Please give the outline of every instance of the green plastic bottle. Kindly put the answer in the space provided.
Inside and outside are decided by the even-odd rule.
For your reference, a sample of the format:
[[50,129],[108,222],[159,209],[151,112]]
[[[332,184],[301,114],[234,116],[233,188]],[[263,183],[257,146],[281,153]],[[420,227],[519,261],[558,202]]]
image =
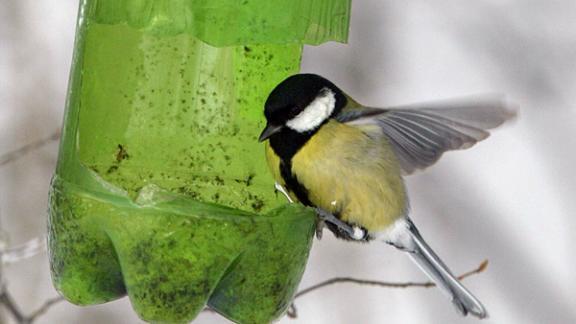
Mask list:
[[143,320],[158,322],[189,322],[207,305],[228,318],[239,323],[268,323],[284,313],[290,302],[304,270],[314,231],[314,214],[300,205],[287,204],[282,196],[275,193],[257,137],[264,124],[262,112],[264,99],[275,85],[289,75],[299,71],[302,44],[318,44],[328,40],[346,41],[351,0],[82,0],[59,159],[50,194],[49,247],[52,275],[55,286],[66,299],[80,306],[101,303],[128,295],[135,310]]

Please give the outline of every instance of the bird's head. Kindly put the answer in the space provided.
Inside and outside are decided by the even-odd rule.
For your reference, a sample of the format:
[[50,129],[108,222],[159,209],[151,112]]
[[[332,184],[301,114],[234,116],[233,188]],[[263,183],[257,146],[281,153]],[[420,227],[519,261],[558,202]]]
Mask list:
[[289,129],[298,133],[310,133],[317,129],[331,117],[344,107],[346,103],[346,98],[342,91],[330,81],[320,76],[312,74],[298,74],[289,77],[280,83],[270,94],[265,104],[265,116],[267,120],[267,124],[260,136],[259,141],[263,141],[280,132],[285,129]]

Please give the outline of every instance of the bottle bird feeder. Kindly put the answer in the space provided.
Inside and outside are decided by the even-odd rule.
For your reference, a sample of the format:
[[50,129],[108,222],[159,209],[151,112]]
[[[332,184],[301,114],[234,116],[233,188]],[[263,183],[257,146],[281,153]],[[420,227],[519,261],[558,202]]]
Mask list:
[[329,40],[346,41],[351,0],[81,0],[71,76],[58,163],[50,191],[49,250],[52,276],[56,289],[69,301],[78,305],[93,305],[128,296],[136,312],[143,320],[157,322],[189,322],[207,305],[227,318],[240,323],[268,323],[283,314],[290,303],[304,270],[314,232],[315,216],[312,210],[295,204],[287,204],[283,196],[275,193],[272,179],[267,170],[262,146],[256,139],[264,125],[263,104],[272,88],[286,77],[299,71],[303,44],[319,44]]

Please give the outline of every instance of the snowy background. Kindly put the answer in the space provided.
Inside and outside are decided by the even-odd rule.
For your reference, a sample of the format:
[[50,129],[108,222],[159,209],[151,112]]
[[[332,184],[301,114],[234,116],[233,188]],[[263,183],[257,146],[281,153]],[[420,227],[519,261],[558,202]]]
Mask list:
[[[576,214],[576,151],[576,1],[482,0],[463,3],[457,0],[355,0],[353,6],[349,45],[331,43],[305,49],[302,70],[325,75],[362,103],[374,106],[386,106],[486,92],[504,93],[520,106],[520,119],[494,132],[492,137],[468,151],[446,154],[438,165],[407,179],[414,218],[425,237],[457,274],[475,268],[485,258],[491,261],[487,271],[464,282],[485,304],[491,316],[482,323],[576,323],[575,252]],[[77,0],[0,0],[0,155],[54,134],[61,126],[73,42]],[[459,317],[437,289],[385,289],[342,284],[316,291],[298,300],[299,319],[282,319],[279,323],[473,323],[477,319]],[[10,233],[11,243],[20,244],[45,232],[47,190],[57,157],[57,143],[52,143],[0,168],[0,213],[2,229]],[[323,240],[315,242],[301,288],[337,275],[388,281],[417,281],[426,279],[406,257],[382,244],[358,245],[336,241],[327,232]],[[4,275],[17,302],[27,314],[56,294],[50,281],[46,254],[6,267]],[[64,303],[54,306],[37,323],[140,323],[126,299],[108,304],[83,308]],[[215,314],[202,314],[196,323],[229,323]],[[10,322],[0,309],[0,322]]]

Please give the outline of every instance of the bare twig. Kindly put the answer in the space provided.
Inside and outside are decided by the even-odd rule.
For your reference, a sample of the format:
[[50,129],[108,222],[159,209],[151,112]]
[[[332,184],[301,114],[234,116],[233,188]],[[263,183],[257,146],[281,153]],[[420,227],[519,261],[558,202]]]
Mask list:
[[[31,324],[41,315],[47,311],[55,304],[63,300],[63,298],[59,297],[48,300],[38,309],[27,317],[19,308],[7,289],[4,280],[2,271],[3,265],[20,261],[35,255],[45,250],[46,245],[46,241],[44,237],[32,239],[23,245],[7,248],[7,238],[4,232],[0,230],[0,306],[5,308],[19,324]],[[0,167],[4,166],[19,159],[27,154],[44,146],[60,138],[60,132],[56,132],[48,137],[38,140],[2,155],[0,155]]]
[[6,286],[2,286],[0,289],[0,306],[4,306],[10,313],[14,318],[18,324],[31,324],[35,321],[42,315],[48,311],[51,307],[65,299],[61,297],[56,297],[48,300],[41,306],[29,316],[26,316],[18,306],[6,288]]
[[45,250],[46,246],[46,238],[42,237],[34,238],[23,244],[15,247],[8,247],[7,241],[8,241],[7,235],[0,228],[0,307],[4,307],[12,316],[18,324],[31,324],[41,315],[47,311],[55,304],[63,300],[61,297],[53,298],[47,301],[38,309],[29,316],[25,315],[18,306],[7,289],[6,285],[2,276],[3,265],[24,260],[36,255]]
[[4,154],[0,156],[0,166],[6,165],[20,158],[30,152],[40,148],[47,144],[60,138],[60,132],[56,132],[48,137],[35,141],[31,143],[9,152]]
[[18,307],[11,296],[5,288],[5,286],[3,286],[0,295],[0,304],[4,306],[12,315],[17,322],[20,323],[26,323],[26,319],[19,308]]
[[[342,283],[349,283],[391,288],[408,288],[412,287],[429,288],[434,287],[435,283],[429,281],[427,282],[406,282],[400,283],[358,279],[347,277],[337,277],[322,282],[307,288],[299,292],[295,295],[294,300],[313,291],[317,290],[330,285]],[[462,280],[470,276],[481,273],[487,268],[488,260],[484,260],[478,267],[459,276],[458,279]],[[290,306],[287,312],[287,316],[291,318],[297,318],[297,310],[294,301]]]
[[37,318],[45,313],[53,306],[58,303],[65,300],[64,299],[63,297],[56,297],[46,301],[41,307],[34,312],[28,317],[29,321],[29,323],[33,323]]
[[40,316],[50,309],[54,305],[58,303],[64,299],[60,297],[53,298],[47,301],[38,309],[29,316],[25,316],[13,299],[7,290],[5,286],[3,286],[0,295],[0,305],[3,305],[11,314],[18,324],[31,324]]

